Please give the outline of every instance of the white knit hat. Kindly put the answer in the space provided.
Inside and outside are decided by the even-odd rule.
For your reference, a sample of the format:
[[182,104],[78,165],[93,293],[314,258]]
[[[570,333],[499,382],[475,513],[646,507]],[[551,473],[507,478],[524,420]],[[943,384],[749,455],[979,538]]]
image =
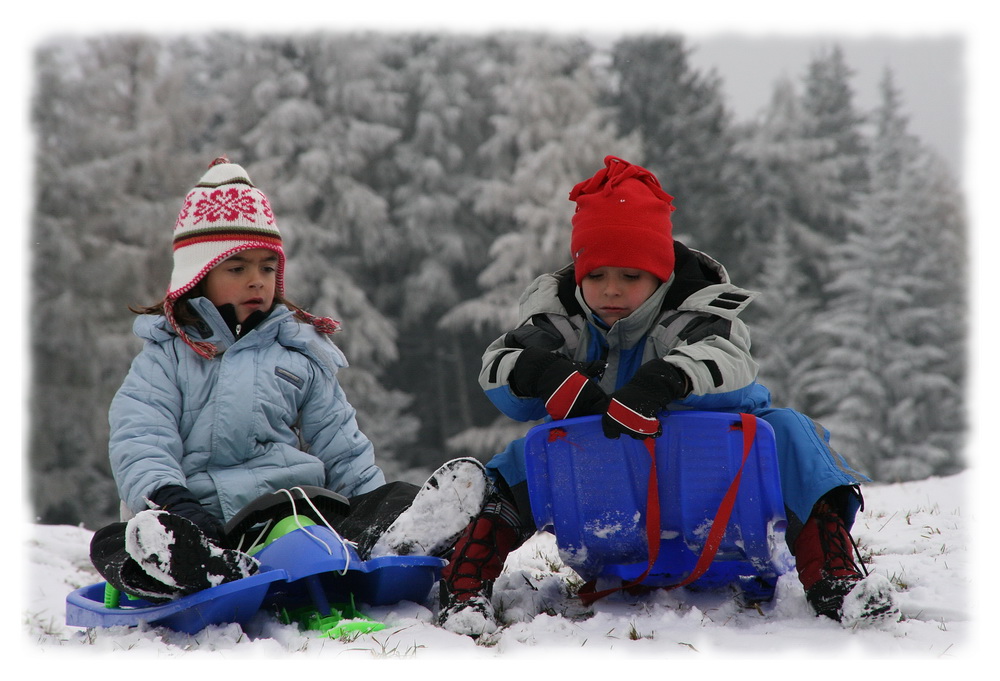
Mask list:
[[[266,195],[254,186],[245,170],[223,157],[214,160],[202,178],[186,197],[174,226],[173,253],[174,265],[168,290],[163,303],[164,314],[181,339],[203,358],[213,359],[217,350],[213,343],[192,340],[176,320],[174,314],[175,302],[199,283],[214,267],[241,251],[260,248],[267,249],[277,254],[275,291],[277,296],[284,298],[284,280],[285,258],[280,233]],[[339,330],[341,323],[328,317],[317,317],[285,301],[294,312],[295,316],[325,334],[332,334]]]
[[285,259],[281,236],[269,203],[265,195],[255,187],[242,167],[222,157],[214,161],[198,183],[187,195],[174,226],[173,251],[174,264],[167,296],[168,300],[174,301],[193,287],[215,266],[239,252],[251,249],[262,248],[275,252],[279,257],[276,273],[276,293],[283,296]]
[[214,160],[197,185],[187,194],[173,229],[173,271],[163,306],[165,316],[180,338],[202,357],[212,360],[217,350],[214,344],[192,339],[175,319],[174,310],[175,302],[199,283],[215,266],[242,251],[259,248],[267,249],[279,255],[276,270],[276,294],[283,297],[285,257],[279,232],[269,203],[265,195],[255,187],[242,167],[221,157]]

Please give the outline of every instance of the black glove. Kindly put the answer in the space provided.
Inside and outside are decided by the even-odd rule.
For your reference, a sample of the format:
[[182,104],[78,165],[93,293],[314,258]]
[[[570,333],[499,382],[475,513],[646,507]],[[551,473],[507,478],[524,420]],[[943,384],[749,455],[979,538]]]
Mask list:
[[545,407],[550,416],[557,420],[601,413],[606,409],[610,398],[596,383],[580,371],[581,367],[564,356],[530,347],[522,350],[509,377],[509,385],[515,393],[523,397],[535,397],[545,400]]
[[184,517],[192,522],[214,543],[218,544],[222,541],[223,531],[222,524],[209,512],[203,506],[186,487],[178,485],[167,485],[158,489],[150,496],[150,500],[163,510]]
[[607,410],[602,419],[602,427],[606,437],[616,439],[623,433],[637,439],[659,436],[663,432],[657,415],[670,403],[687,395],[691,390],[689,380],[684,372],[661,359],[655,359],[642,365],[630,381],[612,394]]

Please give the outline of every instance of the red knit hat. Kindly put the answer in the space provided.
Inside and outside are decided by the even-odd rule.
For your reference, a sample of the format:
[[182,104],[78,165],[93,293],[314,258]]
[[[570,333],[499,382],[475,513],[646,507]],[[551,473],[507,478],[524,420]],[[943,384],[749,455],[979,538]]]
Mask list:
[[605,266],[640,269],[651,273],[664,282],[673,273],[674,261],[671,215],[674,209],[671,196],[664,191],[656,177],[646,169],[610,155],[604,158],[605,166],[591,178],[575,185],[568,198],[578,204],[572,220],[571,248],[577,285],[590,271]]

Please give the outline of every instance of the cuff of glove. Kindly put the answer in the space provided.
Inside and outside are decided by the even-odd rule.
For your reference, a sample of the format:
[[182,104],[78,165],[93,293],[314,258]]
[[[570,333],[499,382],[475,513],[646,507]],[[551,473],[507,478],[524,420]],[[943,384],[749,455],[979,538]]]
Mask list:
[[546,410],[552,418],[558,420],[566,418],[573,408],[587,384],[589,379],[578,371],[569,375],[548,399],[545,403]]
[[192,502],[199,503],[192,493],[184,486],[173,484],[156,489],[148,498],[159,507],[168,510],[172,506],[178,503],[185,502]]
[[607,410],[607,415],[627,429],[635,433],[654,436],[658,434],[661,426],[658,418],[645,416],[628,407],[616,399],[612,399]]

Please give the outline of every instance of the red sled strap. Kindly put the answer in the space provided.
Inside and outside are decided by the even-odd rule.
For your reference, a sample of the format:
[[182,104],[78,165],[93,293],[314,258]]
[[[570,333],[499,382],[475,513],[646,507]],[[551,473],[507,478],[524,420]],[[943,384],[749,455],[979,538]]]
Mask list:
[[[673,590],[694,582],[708,570],[719,548],[735,503],[743,471],[754,442],[756,433],[756,419],[752,415],[740,413],[741,423],[732,427],[743,430],[743,450],[741,464],[722,500],[713,520],[711,529],[694,568],[690,574],[679,583],[658,588]],[[632,588],[646,579],[658,557],[661,537],[660,512],[655,453],[655,439],[649,438],[644,440],[651,462],[647,499],[646,530],[649,550],[647,567],[640,576],[620,586],[596,592],[595,581],[587,582],[577,594],[585,605],[589,605],[610,594]]]

